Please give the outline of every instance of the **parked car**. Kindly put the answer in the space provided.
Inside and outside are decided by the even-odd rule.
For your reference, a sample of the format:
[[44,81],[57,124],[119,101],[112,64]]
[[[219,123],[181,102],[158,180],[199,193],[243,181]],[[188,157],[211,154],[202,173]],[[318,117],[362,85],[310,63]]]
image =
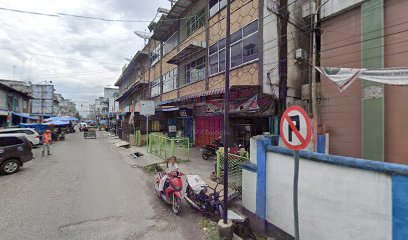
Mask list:
[[18,172],[20,168],[25,163],[33,159],[32,148],[31,144],[23,134],[16,134],[0,134],[0,174],[12,174]]
[[23,134],[29,141],[32,145],[33,146],[39,145],[41,142],[41,137],[38,132],[33,129],[29,128],[10,128],[8,129],[1,129],[0,131],[0,135],[3,134]]

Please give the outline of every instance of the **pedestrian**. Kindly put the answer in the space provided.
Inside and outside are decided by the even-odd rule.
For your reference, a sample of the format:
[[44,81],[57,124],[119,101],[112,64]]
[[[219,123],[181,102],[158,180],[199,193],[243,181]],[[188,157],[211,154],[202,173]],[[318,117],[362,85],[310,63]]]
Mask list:
[[169,179],[168,173],[169,174],[171,172],[178,172],[177,158],[174,156],[172,156],[168,161],[169,164],[165,171],[166,174],[163,176],[159,183],[159,188],[158,186],[159,194],[164,190],[164,188],[163,190],[166,180]]
[[51,131],[50,130],[46,130],[44,134],[42,136],[42,141],[43,145],[42,150],[42,155],[43,157],[46,149],[47,149],[47,154],[50,155],[51,155],[50,150],[50,146],[52,139]]

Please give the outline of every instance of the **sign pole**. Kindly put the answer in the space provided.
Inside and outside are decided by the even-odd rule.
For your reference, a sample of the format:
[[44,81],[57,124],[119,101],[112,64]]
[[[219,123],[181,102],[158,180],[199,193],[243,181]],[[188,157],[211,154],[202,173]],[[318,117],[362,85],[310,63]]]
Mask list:
[[299,150],[306,148],[309,144],[311,140],[312,134],[311,127],[311,123],[310,119],[305,111],[300,106],[294,106],[289,108],[283,113],[280,126],[280,136],[282,140],[288,148],[294,151],[294,166],[293,189],[293,207],[294,225],[295,239],[298,240],[300,239],[299,229],[298,196],[299,170]]
[[149,148],[149,134],[148,136],[149,132],[149,115],[146,115],[146,141],[147,151]]
[[295,150],[294,153],[294,170],[293,189],[293,203],[294,219],[295,239],[295,240],[299,240],[299,228],[298,209],[298,190],[299,170],[299,151]]

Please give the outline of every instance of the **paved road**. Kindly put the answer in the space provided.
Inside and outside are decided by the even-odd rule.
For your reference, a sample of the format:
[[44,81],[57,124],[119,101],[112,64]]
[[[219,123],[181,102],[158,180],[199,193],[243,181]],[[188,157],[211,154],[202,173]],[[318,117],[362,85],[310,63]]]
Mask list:
[[201,232],[197,226],[199,215],[193,212],[186,206],[180,217],[172,214],[170,208],[159,200],[152,192],[151,185],[151,176],[145,173],[140,169],[130,167],[113,146],[102,136],[96,140],[90,139],[84,140],[78,132],[77,134],[68,135],[66,141],[52,145],[52,156],[40,157],[40,149],[34,149],[36,159],[24,166],[19,173],[7,176],[0,176],[0,240],[30,240],[67,239],[71,240],[110,239],[118,240],[149,239],[204,239]]

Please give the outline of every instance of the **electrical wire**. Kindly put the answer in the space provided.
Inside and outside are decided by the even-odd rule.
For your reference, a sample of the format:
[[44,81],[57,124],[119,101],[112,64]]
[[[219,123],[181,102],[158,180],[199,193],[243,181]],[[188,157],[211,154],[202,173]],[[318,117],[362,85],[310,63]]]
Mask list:
[[[49,55],[42,54],[38,53],[28,52],[29,53],[24,52],[24,54],[45,57],[59,59],[67,60],[71,61],[84,62],[94,63],[110,65],[115,66],[119,65],[117,63],[107,62],[102,62],[89,60],[85,60],[70,58],[61,57]],[[23,53],[20,51],[8,48],[2,47],[4,48],[0,48],[0,50],[13,51],[11,52]]]

